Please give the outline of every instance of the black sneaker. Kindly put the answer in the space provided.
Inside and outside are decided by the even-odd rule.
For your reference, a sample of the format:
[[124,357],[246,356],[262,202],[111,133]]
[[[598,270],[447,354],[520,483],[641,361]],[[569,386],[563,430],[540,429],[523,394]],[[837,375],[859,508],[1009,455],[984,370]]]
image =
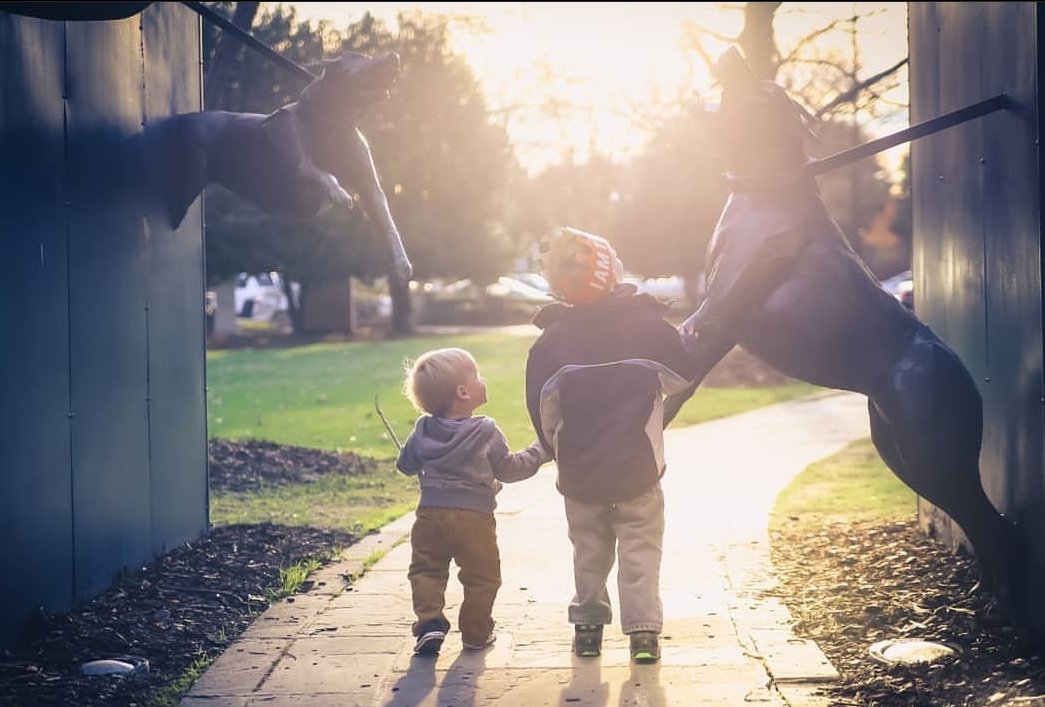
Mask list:
[[603,631],[603,625],[592,625],[578,624],[575,628],[575,634],[573,642],[573,651],[576,656],[583,657],[595,657],[601,655],[601,647]]
[[436,630],[423,633],[418,637],[414,647],[414,655],[433,655],[438,653],[445,638],[445,632]]
[[630,634],[630,650],[632,660],[639,663],[650,663],[657,662],[660,657],[660,652],[658,634],[654,632],[646,631],[638,631]]

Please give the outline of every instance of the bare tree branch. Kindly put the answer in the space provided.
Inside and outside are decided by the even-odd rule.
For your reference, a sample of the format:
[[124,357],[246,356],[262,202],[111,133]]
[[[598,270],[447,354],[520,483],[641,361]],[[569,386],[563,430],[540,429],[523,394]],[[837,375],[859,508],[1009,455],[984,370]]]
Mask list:
[[799,59],[799,53],[824,35],[836,30],[841,25],[853,21],[849,18],[833,20],[825,26],[812,31],[798,40],[789,54],[781,59],[781,64],[792,63],[796,63]]
[[856,82],[847,90],[841,93],[825,105],[816,111],[815,115],[818,119],[824,114],[834,109],[835,107],[844,103],[850,103],[863,92],[869,89],[883,79],[894,74],[908,63],[908,58],[904,57],[892,66],[862,81]]

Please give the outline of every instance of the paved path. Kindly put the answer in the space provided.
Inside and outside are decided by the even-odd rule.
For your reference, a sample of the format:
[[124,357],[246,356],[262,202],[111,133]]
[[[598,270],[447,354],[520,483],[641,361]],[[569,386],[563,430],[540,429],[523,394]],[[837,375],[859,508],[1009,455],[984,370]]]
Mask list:
[[[865,398],[849,393],[828,393],[696,426],[669,430],[667,442],[668,471],[664,479],[667,521],[662,585],[666,617],[660,664],[632,666],[619,624],[608,626],[601,658],[577,659],[569,652],[573,628],[566,622],[566,605],[572,594],[571,554],[560,498],[554,487],[554,467],[546,466],[531,480],[506,486],[499,498],[498,531],[502,555],[503,586],[494,609],[499,631],[496,645],[484,651],[461,651],[460,634],[452,631],[438,657],[413,657],[409,626],[412,619],[407,571],[412,513],[349,549],[341,562],[323,569],[312,591],[271,607],[213,664],[182,701],[182,707],[475,707],[479,705],[604,707],[629,705],[823,707],[829,703],[816,689],[838,675],[815,644],[795,637],[786,606],[766,591],[775,587],[767,534],[768,514],[778,493],[804,467],[869,434]],[[341,576],[356,573],[375,551],[387,553],[347,590]],[[453,618],[462,594],[452,573],[447,614]]]

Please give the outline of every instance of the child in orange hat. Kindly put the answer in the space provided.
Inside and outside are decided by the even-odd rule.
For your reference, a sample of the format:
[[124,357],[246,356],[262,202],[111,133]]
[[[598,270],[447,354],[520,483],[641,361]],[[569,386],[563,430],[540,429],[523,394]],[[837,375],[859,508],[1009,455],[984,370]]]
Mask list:
[[574,651],[579,657],[600,655],[603,627],[613,619],[605,582],[617,556],[621,627],[630,637],[632,659],[640,663],[659,660],[659,638],[664,623],[659,581],[664,529],[664,499],[659,480],[666,469],[663,452],[664,397],[687,388],[697,369],[677,329],[662,318],[669,306],[623,282],[623,267],[612,246],[603,237],[570,228],[559,228],[542,246],[545,274],[559,302],[542,307],[533,321],[543,331],[529,351],[526,369],[527,407],[539,439],[558,463],[557,487],[563,496],[570,539],[574,547],[575,594],[568,608],[569,622],[575,625]]

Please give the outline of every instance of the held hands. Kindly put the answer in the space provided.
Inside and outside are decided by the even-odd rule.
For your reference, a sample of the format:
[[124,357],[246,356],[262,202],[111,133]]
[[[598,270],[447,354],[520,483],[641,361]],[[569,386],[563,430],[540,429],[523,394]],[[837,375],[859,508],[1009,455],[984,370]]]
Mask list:
[[542,466],[554,460],[550,453],[543,446],[539,439],[535,439],[530,446],[537,449],[539,454],[539,465]]
[[696,353],[699,333],[691,319],[688,319],[677,327],[679,334],[682,339],[684,347],[692,354]]

